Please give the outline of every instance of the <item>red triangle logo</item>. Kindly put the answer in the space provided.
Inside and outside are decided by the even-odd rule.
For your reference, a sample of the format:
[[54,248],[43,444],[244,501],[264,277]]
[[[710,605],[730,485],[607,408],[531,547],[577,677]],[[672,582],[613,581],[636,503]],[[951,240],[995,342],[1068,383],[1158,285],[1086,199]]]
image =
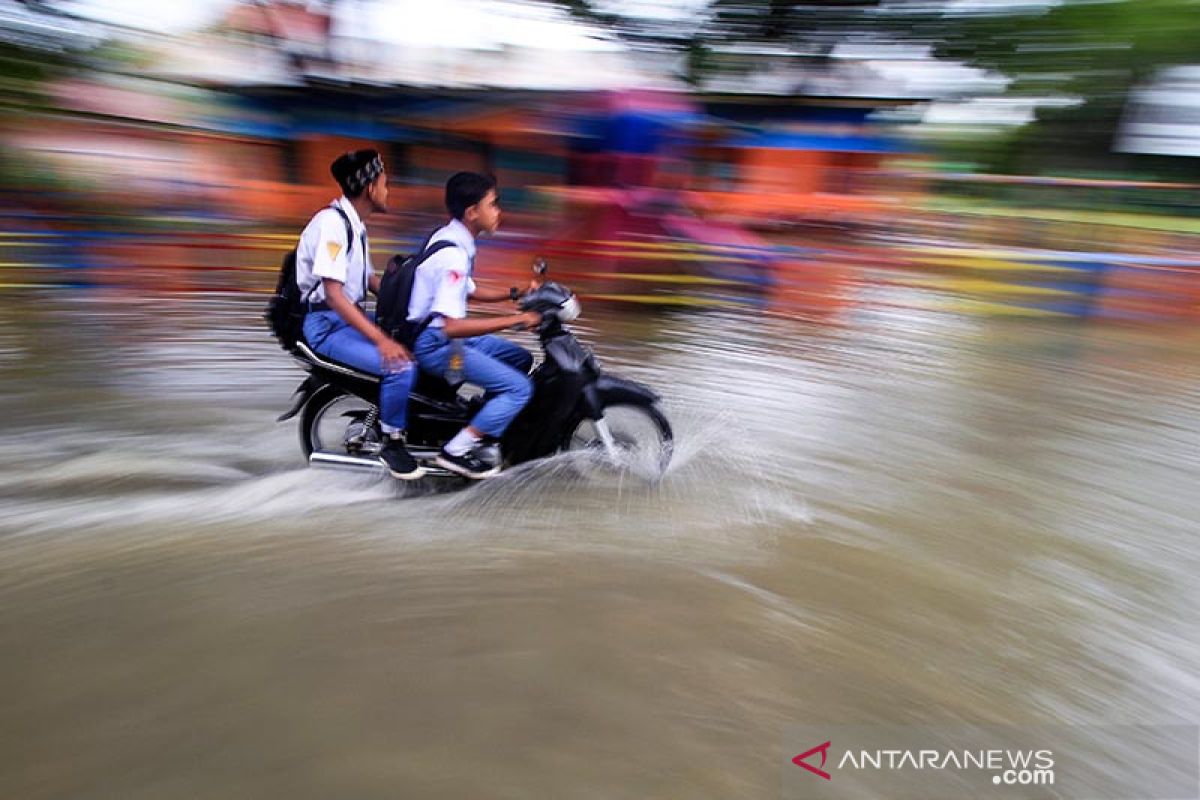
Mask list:
[[[826,780],[831,780],[831,775],[822,769],[826,763],[828,750],[831,745],[831,740],[826,742],[803,753],[793,758],[791,762],[803,768]],[[804,760],[819,752],[821,755],[820,768],[811,765]]]

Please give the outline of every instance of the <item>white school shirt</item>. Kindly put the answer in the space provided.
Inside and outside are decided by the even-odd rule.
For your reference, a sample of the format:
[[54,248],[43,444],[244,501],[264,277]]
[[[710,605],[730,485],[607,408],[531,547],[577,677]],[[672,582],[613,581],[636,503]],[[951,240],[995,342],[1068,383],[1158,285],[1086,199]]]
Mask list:
[[459,319],[467,317],[467,298],[474,293],[476,286],[471,276],[476,252],[475,239],[463,223],[456,219],[434,233],[430,240],[430,245],[440,241],[450,241],[456,246],[443,248],[431,256],[417,268],[410,297],[408,320],[419,322],[432,314],[431,327],[444,327],[444,317]]
[[[351,202],[343,196],[316,214],[302,232],[297,248],[296,266],[297,284],[303,296],[310,302],[326,302],[321,279],[328,278],[339,281],[344,285],[343,294],[353,303],[361,305],[365,299],[365,284],[371,273],[366,227]],[[333,205],[340,207],[348,217],[356,240],[348,258],[347,234],[345,220],[334,210]]]

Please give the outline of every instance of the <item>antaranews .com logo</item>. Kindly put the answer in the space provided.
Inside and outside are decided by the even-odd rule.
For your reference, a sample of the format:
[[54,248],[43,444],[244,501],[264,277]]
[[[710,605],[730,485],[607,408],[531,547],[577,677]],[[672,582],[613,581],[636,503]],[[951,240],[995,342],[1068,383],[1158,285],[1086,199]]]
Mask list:
[[[993,785],[1054,785],[1054,752],[1046,749],[1032,750],[948,750],[926,749],[916,751],[905,749],[845,750],[836,766],[837,771],[888,770],[912,769],[917,770],[985,770],[992,772],[991,781]],[[823,780],[832,780],[832,775],[824,770],[833,741],[825,742],[795,756],[791,762]],[[808,760],[819,755],[820,763],[816,767]]]
[[783,784],[785,798],[843,798],[867,795],[882,798],[937,800],[1038,798],[1116,800],[1200,800],[1200,727],[1193,725],[1145,726],[1089,726],[983,727],[958,725],[943,727],[855,726],[798,727],[788,731]]

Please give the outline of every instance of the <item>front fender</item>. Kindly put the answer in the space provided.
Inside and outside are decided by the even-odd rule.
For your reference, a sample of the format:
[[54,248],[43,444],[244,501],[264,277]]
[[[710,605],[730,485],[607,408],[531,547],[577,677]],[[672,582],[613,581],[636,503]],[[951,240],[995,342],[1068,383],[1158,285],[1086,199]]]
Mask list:
[[606,406],[619,404],[652,405],[661,399],[657,393],[645,385],[612,375],[602,375],[588,388],[591,395],[588,399],[594,411],[598,413]]

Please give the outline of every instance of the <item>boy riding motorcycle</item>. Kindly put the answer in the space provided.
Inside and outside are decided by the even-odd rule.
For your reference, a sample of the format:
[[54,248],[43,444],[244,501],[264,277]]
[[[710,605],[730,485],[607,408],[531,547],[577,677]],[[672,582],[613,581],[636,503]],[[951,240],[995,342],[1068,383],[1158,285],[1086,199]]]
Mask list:
[[429,244],[447,240],[455,246],[442,248],[422,262],[416,271],[409,306],[408,321],[425,326],[412,349],[420,368],[453,381],[464,380],[484,388],[486,402],[469,424],[444,445],[434,462],[442,468],[468,478],[481,479],[496,475],[501,467],[481,459],[475,450],[484,436],[498,439],[532,396],[532,385],[528,373],[534,357],[525,349],[493,334],[509,328],[531,328],[540,324],[543,315],[533,311],[483,319],[467,319],[467,298],[488,302],[517,301],[518,288],[490,289],[476,286],[472,277],[478,236],[494,234],[502,221],[495,178],[470,172],[458,172],[446,184],[445,203],[452,220],[430,237]]
[[315,351],[350,366],[380,376],[380,424],[386,439],[379,458],[395,478],[412,481],[425,475],[425,471],[408,452],[404,442],[408,397],[417,376],[408,350],[379,328],[363,308],[367,292],[378,292],[379,280],[371,266],[365,220],[375,212],[387,212],[387,177],[382,160],[376,150],[367,149],[344,153],[331,164],[331,173],[344,194],[314,216],[302,232],[296,253],[296,281],[308,308],[303,323],[304,338]]

